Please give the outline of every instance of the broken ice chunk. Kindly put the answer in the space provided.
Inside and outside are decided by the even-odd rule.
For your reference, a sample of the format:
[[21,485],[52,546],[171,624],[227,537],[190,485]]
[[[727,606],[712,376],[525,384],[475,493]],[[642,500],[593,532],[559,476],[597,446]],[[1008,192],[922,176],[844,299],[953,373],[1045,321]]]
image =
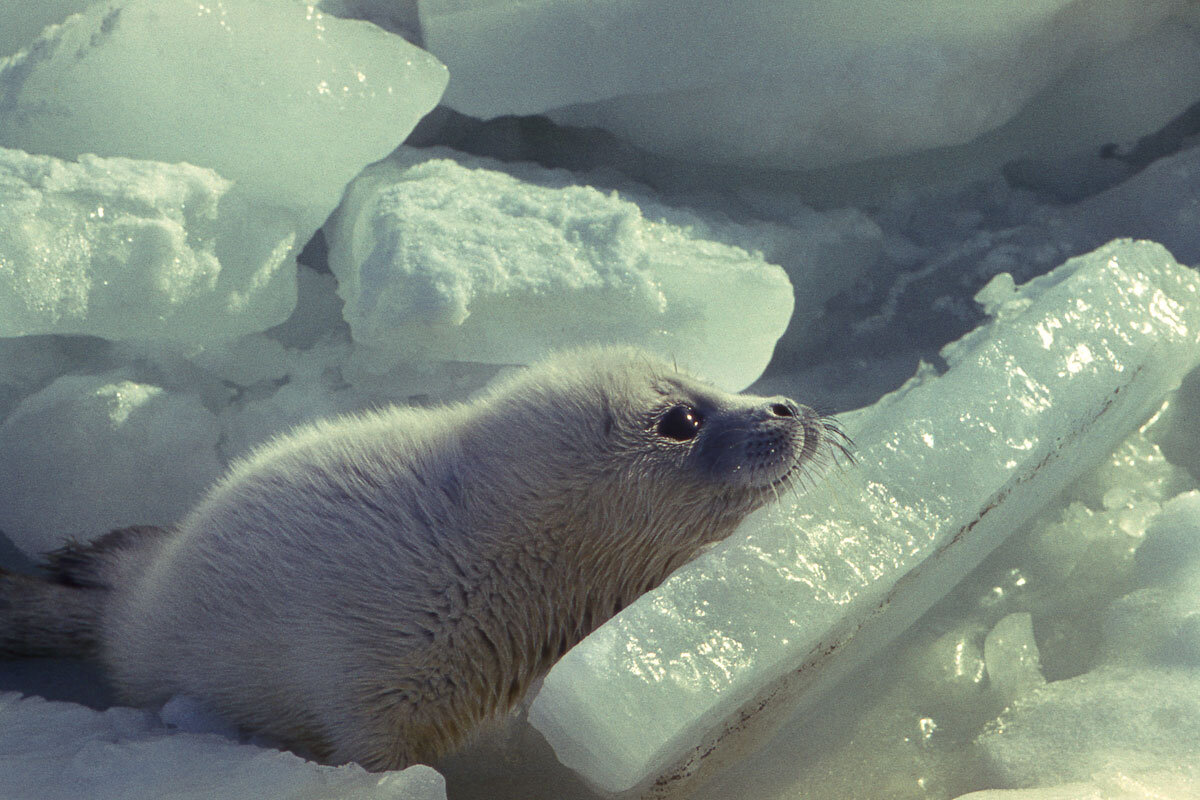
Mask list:
[[168,525],[177,521],[222,472],[216,449],[219,432],[217,421],[195,395],[177,394],[157,386],[125,380],[120,375],[64,376],[25,400],[0,424],[0,527],[23,552],[35,558],[73,538],[86,541],[119,526],[142,524]]
[[[218,286],[225,314],[259,317],[258,331],[283,321],[295,300],[295,270],[290,258],[336,207],[346,184],[364,166],[388,154],[436,102],[447,81],[445,68],[428,54],[368,23],[335,19],[291,0],[226,0],[215,5],[176,0],[108,0],[45,30],[28,48],[0,62],[0,146],[74,161],[87,153],[169,163],[185,162],[216,171],[233,186],[200,199],[203,205],[219,201],[220,236],[206,240],[212,226],[180,232],[165,228],[154,241],[144,224],[135,244],[177,254],[185,243],[220,262]],[[92,246],[85,236],[74,237],[78,249]]]
[[382,370],[402,360],[440,359],[497,363],[529,363],[555,348],[597,341],[634,343],[702,372],[717,384],[741,390],[761,374],[793,310],[792,286],[783,270],[744,250],[695,236],[688,228],[644,217],[637,205],[616,195],[573,184],[562,174],[526,166],[510,168],[481,159],[430,158],[429,151],[405,151],[368,169],[350,186],[345,202],[328,228],[330,259],[354,339]]
[[1029,613],[1013,613],[1001,619],[986,637],[984,649],[986,667],[990,685],[1006,705],[1034,688],[1046,684],[1041,672],[1037,645],[1033,638],[1032,618]]
[[988,760],[991,771],[1005,787],[1033,786],[1084,780],[1103,770],[1146,771],[1200,763],[1200,673],[1193,669],[1129,668],[1105,668],[1066,680],[1052,682],[1016,701],[978,740]]
[[88,152],[170,162],[184,161],[217,170],[252,196],[287,206],[318,204],[330,211],[348,180],[366,164],[387,155],[438,100],[447,80],[445,67],[427,53],[369,23],[338,19],[291,0],[226,0],[218,4],[200,4],[186,0],[108,0],[48,30],[26,49],[0,64],[0,145],[71,159]]
[[[705,0],[683,2],[542,0],[421,0],[418,7],[425,45],[449,66],[454,78],[447,90],[446,105],[473,116],[544,113],[574,124],[606,127],[642,147],[695,160],[812,168],[967,142],[1011,119],[1030,99],[1077,64],[1155,28],[1172,10],[1169,2],[1111,5],[1093,0],[978,4],[939,0],[915,3],[866,0],[834,3],[763,0],[735,3]],[[1124,82],[1111,79],[1107,93],[1119,95]],[[1067,119],[1062,126],[1079,135]]]
[[[214,171],[193,166],[84,155],[76,162],[0,148],[0,266],[0,337],[50,333],[84,334],[113,339],[164,337],[178,342],[209,343],[257,330],[287,314],[295,299],[292,272],[281,270],[286,253],[258,265],[251,285],[223,275],[217,249],[238,235],[220,214],[221,201],[232,185]],[[269,214],[256,222],[263,235],[273,226]]]
[[1029,302],[967,336],[945,353],[952,367],[940,378],[924,373],[894,394],[844,420],[858,443],[858,465],[755,515],[723,546],[685,567],[570,651],[550,673],[529,714],[563,761],[605,792],[685,791],[766,736],[787,716],[812,704],[824,690],[898,634],[1035,511],[1104,457],[1161,404],[1163,395],[1200,360],[1200,277],[1153,243],[1116,241],[1024,286],[1018,294]]

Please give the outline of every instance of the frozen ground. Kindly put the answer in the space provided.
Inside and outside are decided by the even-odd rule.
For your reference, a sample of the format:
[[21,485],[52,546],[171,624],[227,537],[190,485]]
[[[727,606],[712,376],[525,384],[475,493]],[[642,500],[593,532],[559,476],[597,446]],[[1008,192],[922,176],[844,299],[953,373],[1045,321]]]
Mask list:
[[[175,519],[231,459],[295,422],[389,402],[433,403],[468,395],[497,373],[563,343],[634,339],[729,385],[788,394],[856,424],[861,466],[781,505],[764,528],[747,528],[572,653],[529,714],[559,750],[517,717],[441,764],[450,798],[589,800],[620,770],[630,786],[674,772],[690,745],[715,741],[693,797],[1056,800],[1200,797],[1200,711],[1200,377],[1166,392],[1198,358],[1196,266],[1200,265],[1200,14],[1190,2],[899,3],[888,0],[740,4],[466,0],[326,0],[321,10],[299,0],[15,1],[1,6],[0,69],[0,461],[0,563],[22,569],[64,537]],[[0,797],[442,797],[432,772],[376,779],[352,768],[329,770],[219,733],[187,712],[112,708],[97,674],[76,663],[0,663]],[[691,605],[727,628],[668,620],[670,659],[636,614]],[[900,493],[922,527],[877,529],[855,516]],[[940,538],[980,517],[961,537],[974,555],[939,568]],[[640,642],[643,674],[662,673],[657,689],[601,647]],[[751,698],[767,699],[736,737],[720,735]],[[825,659],[803,636],[844,643],[854,657]],[[865,614],[894,583],[911,600]],[[582,663],[618,696],[561,687],[588,685]],[[1041,458],[1069,465],[1048,479]],[[785,678],[803,665],[823,680]],[[814,523],[806,497],[831,517]]]

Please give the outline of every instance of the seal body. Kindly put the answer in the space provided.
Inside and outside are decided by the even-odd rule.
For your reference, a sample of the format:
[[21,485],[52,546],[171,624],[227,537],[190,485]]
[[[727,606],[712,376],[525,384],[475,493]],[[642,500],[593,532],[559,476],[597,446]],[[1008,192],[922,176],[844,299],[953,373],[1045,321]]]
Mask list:
[[355,761],[370,769],[390,769],[432,760],[460,745],[479,722],[506,710],[571,646],[706,545],[727,536],[748,513],[768,501],[839,444],[835,427],[791,400],[726,394],[636,350],[599,349],[570,352],[520,372],[470,403],[429,410],[398,408],[310,425],[270,443],[236,466],[176,528],[116,532],[94,546],[69,548],[57,555],[58,591],[91,593],[91,600],[76,606],[98,608],[93,646],[124,701],[157,704],[178,693],[196,698],[238,725],[330,763]]

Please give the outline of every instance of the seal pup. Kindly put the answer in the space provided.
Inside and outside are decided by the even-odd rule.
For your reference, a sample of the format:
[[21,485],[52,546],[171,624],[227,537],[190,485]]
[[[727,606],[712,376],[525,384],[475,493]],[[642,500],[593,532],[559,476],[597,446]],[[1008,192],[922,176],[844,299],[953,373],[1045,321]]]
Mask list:
[[116,530],[87,545],[72,544],[50,556],[45,578],[0,573],[0,655],[95,653],[123,701],[148,706],[180,693],[196,699],[233,723],[328,763],[356,762],[374,771],[434,760],[458,746],[481,721],[509,710],[567,649],[704,547],[727,536],[741,520],[846,446],[835,424],[789,399],[727,394],[633,348],[602,348],[566,352],[505,379],[471,402],[434,409],[395,408],[311,424],[275,440],[240,461],[176,527]]

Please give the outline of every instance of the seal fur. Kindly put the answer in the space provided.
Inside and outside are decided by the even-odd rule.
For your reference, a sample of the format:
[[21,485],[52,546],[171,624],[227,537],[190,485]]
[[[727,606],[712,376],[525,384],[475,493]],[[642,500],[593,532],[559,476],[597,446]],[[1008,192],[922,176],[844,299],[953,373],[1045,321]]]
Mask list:
[[728,535],[741,520],[843,445],[835,425],[788,399],[723,393],[637,350],[610,348],[568,352],[513,376],[470,403],[434,409],[397,408],[308,425],[265,446],[235,466],[175,529],[141,528],[112,532],[91,545],[69,546],[51,558],[46,581],[0,573],[0,652],[8,655],[95,651],[124,701],[145,706],[185,693],[235,723],[331,763],[357,762],[370,769],[393,769],[433,760],[457,747],[481,721],[511,708],[564,651],[700,550]]

